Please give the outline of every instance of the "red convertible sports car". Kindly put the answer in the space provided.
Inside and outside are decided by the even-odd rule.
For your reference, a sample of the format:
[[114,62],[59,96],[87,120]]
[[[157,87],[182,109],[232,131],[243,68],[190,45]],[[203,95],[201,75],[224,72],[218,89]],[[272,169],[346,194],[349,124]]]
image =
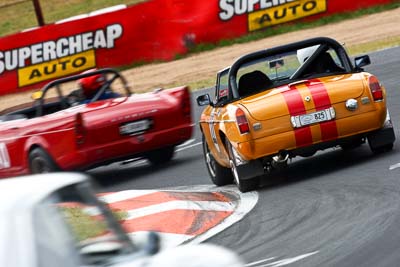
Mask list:
[[[132,94],[124,77],[118,72],[112,69],[102,69],[56,80],[48,84],[40,91],[33,94],[34,102],[27,105],[20,105],[0,112],[0,177],[7,177],[31,173],[40,173],[63,170],[83,170],[121,160],[142,157],[147,159],[154,164],[159,164],[170,160],[174,153],[174,147],[188,140],[192,136],[191,102],[188,87],[181,87],[163,90],[159,89],[151,93],[137,94]],[[63,94],[72,84],[80,84],[80,88],[68,94]],[[87,94],[87,89],[91,90],[91,95]]]

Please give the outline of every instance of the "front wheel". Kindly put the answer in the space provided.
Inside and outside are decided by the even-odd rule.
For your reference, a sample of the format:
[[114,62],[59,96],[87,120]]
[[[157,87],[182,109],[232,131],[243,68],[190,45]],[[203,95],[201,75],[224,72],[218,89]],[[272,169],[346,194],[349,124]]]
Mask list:
[[261,177],[257,176],[250,178],[243,179],[240,175],[238,170],[238,166],[235,159],[235,152],[231,144],[227,138],[226,141],[226,145],[229,156],[229,158],[231,169],[234,179],[234,181],[238,188],[242,193],[252,191],[257,189],[259,185],[260,178]]
[[211,153],[209,149],[208,145],[205,139],[204,134],[202,138],[204,161],[205,159],[206,167],[207,165],[207,170],[210,176],[213,183],[218,186],[222,186],[225,185],[230,184],[233,182],[233,178],[231,170],[222,166],[216,161],[214,157]]
[[154,165],[159,165],[165,163],[169,161],[173,158],[175,151],[175,147],[173,146],[168,147],[164,148],[149,152],[146,156],[147,159]]
[[53,172],[61,170],[60,169],[51,157],[46,151],[41,148],[34,148],[29,154],[29,164],[30,172],[33,174],[46,173]]

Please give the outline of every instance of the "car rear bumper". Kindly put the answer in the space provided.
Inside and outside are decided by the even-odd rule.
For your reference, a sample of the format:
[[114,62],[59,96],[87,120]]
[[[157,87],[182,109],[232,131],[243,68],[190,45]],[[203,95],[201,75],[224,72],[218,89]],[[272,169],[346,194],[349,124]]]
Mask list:
[[381,129],[386,117],[386,112],[378,112],[374,111],[340,119],[334,121],[336,129],[336,134],[323,138],[322,129],[321,125],[317,124],[307,127],[312,139],[306,144],[299,145],[296,130],[284,132],[270,136],[267,136],[244,142],[238,143],[237,146],[237,150],[245,160],[252,160],[275,155],[282,151],[292,151],[291,155],[295,156],[300,154],[295,152],[306,149],[308,146],[319,150],[339,145],[341,140],[343,140],[355,137],[360,138],[365,137],[370,133],[375,131]]
[[120,140],[111,143],[86,147],[72,151],[68,155],[64,155],[62,161],[57,164],[64,170],[86,170],[98,166],[126,159],[144,156],[148,152],[166,147],[179,145],[191,138],[194,125],[190,124],[186,124],[160,131],[125,137],[122,135]]

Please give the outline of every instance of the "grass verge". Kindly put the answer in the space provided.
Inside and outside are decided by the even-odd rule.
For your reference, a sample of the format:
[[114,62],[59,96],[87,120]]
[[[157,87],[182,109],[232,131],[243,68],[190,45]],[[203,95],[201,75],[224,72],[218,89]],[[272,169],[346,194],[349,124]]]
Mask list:
[[[71,227],[74,234],[78,241],[82,241],[100,236],[107,232],[108,227],[105,223],[105,221],[99,220],[88,214],[80,207],[62,207],[63,213],[65,215],[68,222]],[[120,210],[112,210],[113,214],[118,221],[123,221],[127,216],[127,212]]]
[[[120,4],[132,5],[146,1],[144,0],[70,0],[66,1],[62,0],[40,0],[41,7],[45,22],[47,24],[70,17],[82,14],[86,14],[96,10]],[[33,4],[32,0],[2,0],[0,3],[1,20],[0,25],[0,36],[4,36],[7,35],[38,26]]]

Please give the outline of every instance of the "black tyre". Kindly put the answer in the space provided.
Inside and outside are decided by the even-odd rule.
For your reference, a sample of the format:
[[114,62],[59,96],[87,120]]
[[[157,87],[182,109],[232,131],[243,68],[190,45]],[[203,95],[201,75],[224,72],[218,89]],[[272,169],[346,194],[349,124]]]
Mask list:
[[41,148],[35,148],[30,152],[29,157],[29,164],[30,172],[33,174],[46,173],[60,171],[60,169],[58,166],[47,152]]
[[233,176],[231,171],[230,168],[226,168],[222,166],[217,162],[213,156],[210,151],[207,143],[203,134],[202,140],[203,148],[203,152],[205,163],[207,167],[207,170],[213,183],[218,186],[222,186],[224,185],[231,184],[233,181]]
[[391,151],[392,150],[394,145],[392,144],[394,143],[392,143],[379,147],[370,147],[371,151],[375,154],[378,154]]
[[376,131],[368,135],[367,139],[371,150],[374,154],[379,154],[385,152],[391,151],[393,148],[395,139],[395,135],[393,127],[391,122],[390,120],[386,122],[384,127],[378,131]]
[[239,184],[237,184],[238,189],[242,192],[244,193],[246,192],[253,191],[257,189],[259,185],[260,177],[254,177],[254,178],[243,180],[244,179],[239,179]]
[[260,177],[255,177],[251,178],[243,179],[240,177],[238,172],[236,163],[234,159],[234,152],[231,144],[227,138],[226,141],[226,147],[228,151],[230,160],[231,170],[231,171],[233,175],[234,181],[238,188],[242,193],[252,191],[257,189],[259,185]]
[[153,151],[147,154],[146,157],[153,165],[160,165],[165,163],[169,161],[173,158],[175,152],[175,148],[174,146],[170,146],[165,148]]

